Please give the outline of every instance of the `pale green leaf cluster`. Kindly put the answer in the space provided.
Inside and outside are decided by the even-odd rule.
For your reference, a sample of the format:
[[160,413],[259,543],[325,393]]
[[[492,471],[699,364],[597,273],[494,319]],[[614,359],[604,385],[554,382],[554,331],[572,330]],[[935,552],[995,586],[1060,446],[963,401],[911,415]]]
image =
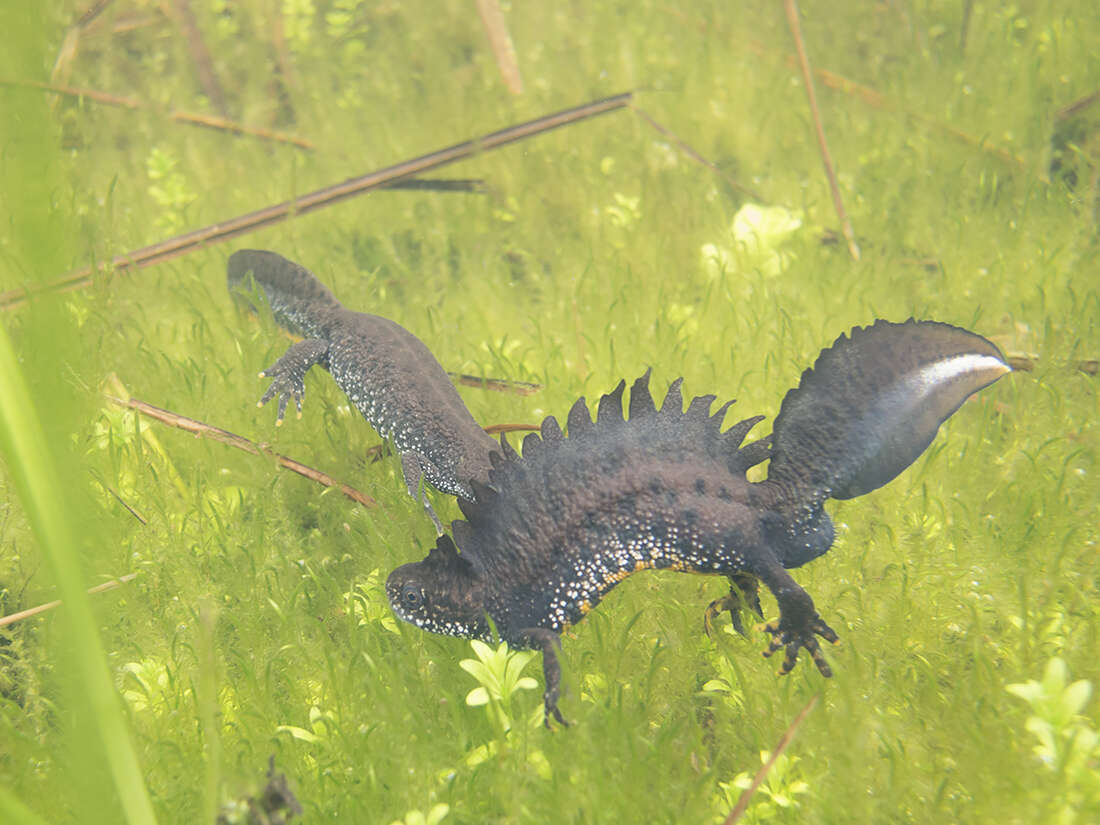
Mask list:
[[1088,718],[1082,715],[1092,695],[1093,686],[1089,680],[1070,681],[1068,667],[1063,659],[1055,657],[1048,662],[1042,680],[1006,685],[1007,691],[1028,703],[1033,713],[1027,718],[1026,728],[1038,741],[1033,750],[1046,769],[1044,776],[1036,778],[1045,785],[1053,785],[1052,792],[1043,794],[1052,810],[1050,821],[1066,825],[1084,821],[1100,802],[1100,773],[1097,769],[1100,758],[1100,734]]

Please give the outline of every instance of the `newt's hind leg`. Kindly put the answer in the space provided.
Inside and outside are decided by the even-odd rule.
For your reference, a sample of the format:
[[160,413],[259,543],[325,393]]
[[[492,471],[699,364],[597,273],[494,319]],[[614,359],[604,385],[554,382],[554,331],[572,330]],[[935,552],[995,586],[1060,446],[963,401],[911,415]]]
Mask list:
[[740,572],[728,576],[730,583],[730,592],[725,597],[712,601],[706,610],[704,617],[704,631],[711,636],[713,621],[724,611],[730,611],[732,626],[740,635],[747,636],[741,617],[742,610],[748,608],[763,619],[759,596],[759,580],[749,572]]
[[563,716],[557,705],[560,696],[561,666],[556,654],[561,645],[560,636],[549,630],[537,627],[520,630],[520,635],[529,646],[542,651],[545,688],[544,695],[544,726],[549,729],[551,716],[564,727],[568,727],[569,723]]
[[443,525],[432,507],[425,491],[422,487],[424,483],[424,476],[421,457],[416,452],[406,452],[401,454],[401,461],[403,473],[409,495],[421,502],[434,524],[438,535],[443,535],[444,531]]

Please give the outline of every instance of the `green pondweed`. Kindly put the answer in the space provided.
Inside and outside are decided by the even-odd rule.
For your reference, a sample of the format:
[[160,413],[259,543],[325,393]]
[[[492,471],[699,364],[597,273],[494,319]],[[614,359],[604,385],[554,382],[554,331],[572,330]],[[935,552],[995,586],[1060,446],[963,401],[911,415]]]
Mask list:
[[793,253],[781,250],[781,245],[802,226],[801,214],[776,206],[763,206],[747,203],[738,210],[731,224],[729,238],[731,245],[708,243],[701,247],[701,257],[704,270],[711,279],[728,272],[758,272],[770,278],[782,273],[793,259]]
[[[503,640],[495,650],[487,644],[475,639],[470,643],[478,659],[464,659],[458,664],[478,681],[480,685],[467,694],[466,703],[473,707],[485,706],[492,724],[501,735],[513,728],[513,698],[520,690],[531,690],[537,688],[537,681],[529,676],[523,676],[522,672],[537,654],[533,651],[512,651]],[[540,705],[532,716],[536,724],[541,721],[542,709]]]
[[171,151],[160,147],[154,147],[146,160],[146,171],[150,180],[149,195],[162,209],[161,213],[154,221],[154,226],[163,231],[177,231],[185,226],[187,222],[185,212],[187,206],[196,200],[197,196],[182,173],[177,170],[178,160]]
[[178,672],[166,663],[153,658],[146,658],[139,662],[131,662],[122,666],[120,675],[121,687],[121,694],[133,711],[139,713],[148,711],[161,715],[176,710],[175,704],[181,699],[189,701],[193,692],[188,687],[179,692],[177,683]]
[[735,710],[740,710],[744,709],[745,699],[744,694],[740,686],[742,682],[741,676],[735,669],[731,661],[725,656],[718,654],[713,657],[713,663],[718,672],[716,677],[710,679],[704,683],[701,689],[703,693],[720,695],[728,706]]
[[619,193],[614,193],[614,205],[605,206],[604,210],[611,224],[616,227],[627,230],[633,229],[642,216],[640,205],[642,198],[629,196]]
[[294,738],[311,744],[315,744],[326,740],[330,735],[329,725],[335,721],[335,713],[327,711],[316,705],[312,705],[309,710],[309,729],[291,725],[278,725],[276,730],[288,733]]
[[375,626],[395,634],[399,633],[396,620],[386,598],[382,578],[382,570],[374,567],[363,582],[357,582],[352,589],[344,593],[344,609],[352,614],[359,628]]
[[[537,688],[538,684],[534,678],[521,675],[524,669],[537,654],[533,651],[511,651],[503,640],[496,649],[478,640],[471,640],[471,646],[478,658],[461,660],[460,665],[481,684],[467,694],[466,703],[472,707],[484,706],[498,738],[470,750],[463,759],[466,765],[473,767],[496,757],[506,750],[523,751],[526,762],[541,778],[550,778],[553,771],[542,750],[523,747],[522,734],[523,725],[515,725],[512,699],[519,691]],[[543,707],[539,702],[526,719],[528,729],[540,727],[543,719]]]
[[1058,786],[1057,792],[1042,794],[1047,804],[1055,807],[1045,821],[1068,824],[1092,820],[1100,810],[1100,774],[1096,769],[1096,762],[1100,755],[1100,735],[1081,714],[1091,698],[1092,684],[1088,680],[1069,681],[1068,667],[1063,659],[1055,657],[1048,662],[1042,680],[1007,685],[1005,690],[1029,703],[1032,710],[1025,727],[1039,740],[1032,750],[1047,769],[1046,776]]
[[[742,821],[747,825],[775,821],[786,811],[792,811],[799,807],[798,797],[810,791],[808,783],[798,778],[796,768],[798,757],[781,754],[776,760],[764,781],[757,790],[755,798],[748,808]],[[720,822],[736,804],[740,795],[752,785],[753,775],[748,772],[741,772],[730,782],[719,782],[720,795],[716,797],[716,804],[722,813]],[[761,765],[766,764],[771,757],[770,751],[760,751]]]
[[438,825],[448,814],[451,808],[446,804],[440,803],[433,806],[426,815],[419,810],[412,810],[408,811],[403,819],[393,821],[390,825]]

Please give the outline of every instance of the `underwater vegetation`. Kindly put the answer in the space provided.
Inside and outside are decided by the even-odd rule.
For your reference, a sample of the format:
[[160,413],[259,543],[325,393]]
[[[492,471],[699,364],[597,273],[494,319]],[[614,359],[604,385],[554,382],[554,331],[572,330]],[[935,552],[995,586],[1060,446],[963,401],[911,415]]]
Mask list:
[[[2,8],[0,305],[0,618],[61,600],[63,605],[0,623],[0,820],[38,822],[725,822],[759,777],[739,822],[1091,822],[1100,820],[1097,684],[1098,393],[1097,110],[1099,22],[1091,3],[802,4],[801,31],[853,244],[835,210],[789,25],[780,5],[540,4],[410,3],[290,0],[276,5],[120,1]],[[390,319],[425,344],[477,424],[505,430],[517,452],[573,449],[569,410],[584,396],[591,430],[632,432],[634,385],[599,403],[618,384],[646,374],[655,412],[674,381],[683,398],[737,399],[717,431],[766,413],[733,451],[759,449],[739,471],[745,491],[774,487],[786,395],[841,333],[882,320],[932,319],[983,337],[1015,371],[932,419],[898,429],[907,460],[872,461],[883,434],[861,440],[851,499],[814,493],[813,514],[832,523],[831,551],[790,572],[841,643],[822,647],[830,679],[807,656],[785,676],[735,581],[654,568],[625,578],[561,637],[559,709],[571,725],[546,731],[540,650],[521,649],[506,620],[479,640],[425,632],[394,614],[388,577],[440,551],[427,503],[458,548],[499,500],[460,503],[425,472],[413,487],[395,437],[387,447],[330,375],[308,371],[302,420],[254,405],[271,382],[256,377],[288,351],[274,302],[242,314],[226,290],[226,262],[243,248],[272,250],[307,267],[346,308]],[[629,105],[420,174],[416,185],[341,199],[147,261],[130,254],[470,139],[629,90]],[[787,612],[766,584],[757,591],[765,620]],[[719,405],[676,410],[703,428]],[[531,466],[502,451],[488,475]],[[554,483],[576,486],[592,468],[582,463]]]

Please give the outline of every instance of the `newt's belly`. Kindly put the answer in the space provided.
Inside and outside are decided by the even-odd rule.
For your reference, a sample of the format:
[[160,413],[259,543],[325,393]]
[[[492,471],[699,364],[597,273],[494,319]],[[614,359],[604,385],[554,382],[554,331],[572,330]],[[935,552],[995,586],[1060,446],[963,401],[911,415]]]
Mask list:
[[538,589],[512,601],[501,623],[514,627],[542,627],[558,632],[570,625],[578,623],[617,584],[636,572],[653,569],[712,575],[730,575],[745,570],[748,565],[739,541],[733,541],[735,534],[728,533],[725,541],[706,541],[700,531],[675,524],[658,524],[634,529],[618,528],[612,537],[601,544],[598,552],[588,555],[573,548],[550,579],[541,583]]

